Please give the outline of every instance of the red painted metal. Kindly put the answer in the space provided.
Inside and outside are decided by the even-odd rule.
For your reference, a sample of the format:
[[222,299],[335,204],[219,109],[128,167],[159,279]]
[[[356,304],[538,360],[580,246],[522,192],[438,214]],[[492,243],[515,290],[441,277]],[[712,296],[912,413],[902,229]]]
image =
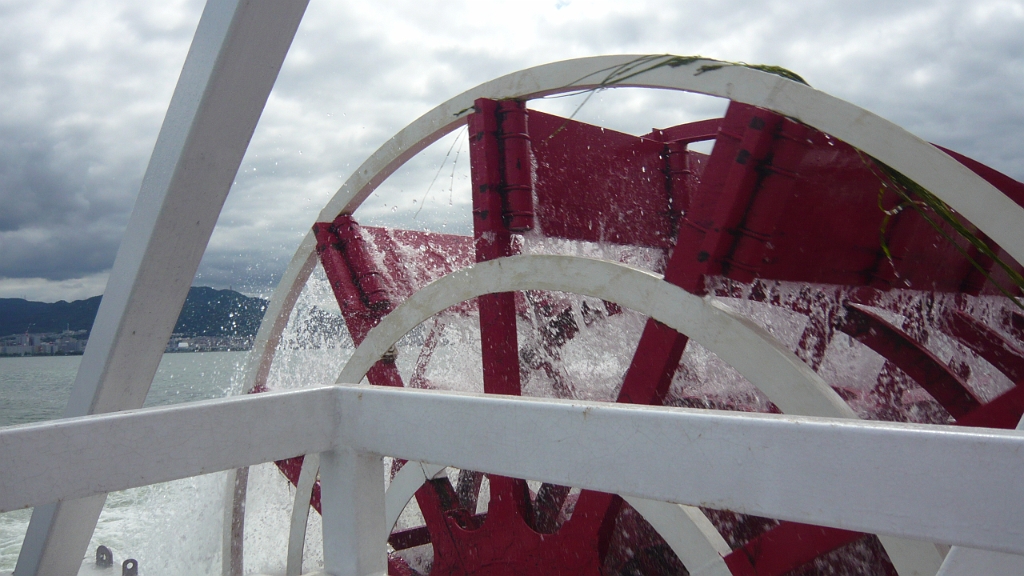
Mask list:
[[[482,99],[475,102],[476,112],[469,117],[470,154],[473,197],[474,240],[476,244],[476,261],[485,261],[513,255],[514,249],[510,231],[504,219],[501,173],[502,163],[499,144],[498,102]],[[516,334],[515,303],[512,293],[503,293],[479,297],[480,318],[485,392],[516,395],[520,394],[518,341]]]
[[[381,277],[370,268],[367,250],[357,224],[348,215],[342,215],[332,224],[314,224],[314,231],[317,241],[316,249],[355,342],[361,342],[365,335],[390,308]],[[371,382],[384,385],[401,386],[392,362],[389,368],[387,361],[378,362],[367,376]],[[304,458],[301,456],[275,462],[278,468],[293,485],[298,485],[301,468]],[[318,480],[314,485],[310,505],[320,513],[321,488]],[[253,392],[262,392],[262,388]]]
[[653,139],[641,138],[531,110],[529,127],[536,164],[535,190],[537,201],[536,215],[538,226],[545,236],[595,242],[669,248],[674,240],[670,201],[666,192],[663,154],[666,144]]
[[392,309],[392,305],[387,296],[387,291],[384,285],[382,274],[372,262],[365,240],[360,233],[360,228],[350,215],[341,215],[334,221],[331,229],[337,237],[336,247],[347,263],[349,269],[353,275],[353,280],[365,305],[370,311],[386,313]]
[[722,125],[722,119],[718,118],[693,122],[663,129],[655,129],[644,137],[666,143],[674,143],[682,145],[704,141],[713,140],[717,138]]
[[[455,506],[456,501],[475,500],[475,487],[468,490],[471,499],[454,489],[446,482],[432,482],[416,495],[436,557],[432,572],[448,574],[474,573],[519,574],[536,570],[556,574],[598,574],[603,561],[618,509],[608,502],[617,498],[609,495],[584,492],[576,501],[573,516],[558,526],[558,516],[568,493],[568,488],[548,485],[542,487],[534,503],[524,481],[491,476],[489,512],[485,517],[469,516],[467,508]],[[515,251],[509,230],[513,221],[497,209],[503,188],[493,169],[501,158],[500,124],[494,121],[498,107],[487,101],[477,101],[477,113],[470,118],[471,159],[473,174],[475,239],[477,259],[481,260],[508,255]],[[484,360],[484,385],[487,392],[518,393],[518,361],[515,331],[515,301],[510,297],[504,300],[479,298]],[[557,347],[573,337],[578,330],[571,318],[553,308],[544,340],[546,346]],[[424,538],[422,531],[402,536],[401,546],[422,540],[405,541],[413,537]],[[465,475],[471,482],[479,477],[470,473]]]
[[[381,275],[374,267],[358,224],[348,215],[341,215],[331,224],[314,224],[314,232],[317,239],[317,252],[355,343],[360,343],[368,332],[392,308]],[[367,374],[368,380],[375,385],[403,386],[394,364],[394,357],[390,357],[375,364]],[[297,485],[304,458],[300,456],[275,463],[292,485]],[[314,485],[310,504],[317,512],[321,512],[320,503],[321,493],[319,479]]]
[[[626,378],[618,400],[648,403],[660,403],[669,384],[686,343],[686,339],[656,323],[650,321]],[[794,124],[782,140],[783,145],[777,153],[777,162],[769,171],[776,179],[763,195],[763,204],[769,208],[760,211],[761,218],[751,218],[751,229],[755,234],[763,228],[768,228],[777,218],[779,210],[771,201],[786,192],[785,188],[795,180],[795,175],[791,169],[800,159],[806,148],[802,139],[802,127]],[[621,504],[616,498],[608,495],[584,493],[577,504],[576,513],[584,511],[590,516],[603,518],[598,540],[606,545],[608,535]],[[774,143],[770,138],[761,137],[760,142],[762,147],[751,166],[742,168],[729,184],[734,190],[744,188],[749,196],[760,178],[758,171],[764,164]],[[762,113],[762,119],[752,121],[751,132],[759,131],[764,125],[764,117],[778,125],[781,120]],[[719,229],[718,242],[724,246],[715,249],[720,259],[727,250]],[[546,487],[556,498],[565,492],[565,487]],[[674,270],[673,262],[681,261],[674,257],[666,272],[666,278],[673,278]],[[678,170],[674,172],[690,176],[692,171]],[[733,162],[743,166],[750,156],[742,158],[743,162]],[[669,162],[669,179],[673,171]],[[765,213],[776,217],[764,218]],[[668,156],[670,163],[672,158],[670,149]]]
[[960,418],[979,408],[981,403],[966,384],[946,365],[911,336],[894,327],[866,307],[851,303],[846,308],[845,318],[840,319],[838,328],[880,354],[917,382],[955,418]]
[[1024,352],[997,332],[979,321],[958,310],[943,314],[942,319],[945,328],[949,334],[968,347],[1012,380],[1018,382],[1024,380]]
[[[725,117],[696,129],[665,129],[639,138],[531,111],[531,130],[537,167],[538,218],[545,235],[572,239],[671,248],[679,215],[687,211],[685,222],[696,228],[685,235],[684,246],[699,246],[708,226],[714,226],[716,206],[724,217],[740,218],[746,224],[741,228],[725,226],[716,235],[738,235],[738,245],[730,246],[717,262],[709,251],[708,270],[742,281],[758,278],[800,282],[906,288],[991,294],[999,291],[987,280],[914,209],[898,209],[902,201],[881,168],[846,144],[789,120],[783,121],[782,142],[773,143],[770,160],[749,175],[743,196],[754,202],[721,198],[724,182],[740,148],[737,139],[754,108],[733,103]],[[697,191],[692,181],[712,160],[682,149],[681,143],[706,137],[710,126],[720,124],[723,131],[712,154],[717,157]],[[1013,198],[1021,197],[1020,184],[985,167],[977,170]],[[994,281],[1008,286],[1006,274],[997,266],[988,271]],[[653,173],[659,170],[670,175],[667,193]],[[879,233],[883,231],[893,259],[884,256]],[[659,151],[656,143],[677,136],[682,137]],[[888,219],[879,206],[899,213]],[[967,167],[981,166],[964,158]],[[678,175],[673,188],[671,174]]]
[[391,576],[415,576],[418,574],[409,567],[408,563],[397,555],[391,554],[388,558],[388,574]]
[[[724,257],[727,249],[724,238],[739,221],[744,202],[753,192],[758,179],[758,171],[771,149],[773,131],[777,128],[779,121],[776,116],[765,112],[755,118],[752,107],[732,103],[722,121],[720,132],[699,184],[688,202],[666,273],[666,280],[695,293],[703,293],[703,275],[717,265],[716,259]],[[725,222],[730,218],[736,222]]]
[[[1013,283],[1004,269],[994,265],[994,261],[984,258],[971,246],[971,255],[984,264],[986,273],[973,269],[970,276],[961,288],[963,292],[970,294],[987,294],[996,295],[1001,293],[995,286],[1013,287]],[[1018,204],[1024,206],[1024,185],[1001,173],[970,158],[941,146],[936,146],[997,188]],[[1006,262],[1014,262],[1004,250],[996,246],[995,252],[1000,259]],[[983,235],[979,235],[990,247],[995,245]],[[1024,295],[1024,291],[1016,290],[1017,295]],[[1019,273],[1021,269],[1020,265],[1014,267]]]
[[[765,254],[787,205],[801,162],[808,151],[808,128],[769,113],[733,103],[723,122],[723,131],[709,160],[706,178],[698,189],[704,201],[695,205],[687,215],[680,237],[666,270],[666,280],[680,283],[692,291],[703,292],[703,277],[710,273],[726,274],[731,278],[745,282],[751,281],[764,264],[771,262]],[[725,558],[733,574],[783,574],[835,549],[866,535],[784,522],[754,538]],[[630,369],[643,365],[646,354],[640,355],[639,350]],[[673,374],[680,356],[666,357]],[[650,321],[641,342],[641,347],[655,324]],[[677,338],[685,347],[685,337]],[[665,355],[653,355],[660,361]],[[825,354],[822,346],[818,356]]]
[[[667,278],[694,293],[704,293],[703,275],[723,273],[731,277],[732,264],[728,258],[739,237],[743,235],[741,228],[771,156],[775,134],[781,126],[782,118],[766,111],[740,107],[733,103],[729,109],[737,108],[740,112],[726,115],[725,124],[716,145],[727,139],[735,139],[736,154],[725,156],[727,147],[721,147],[722,152],[713,151],[709,163],[709,173],[699,188],[702,197],[714,200],[691,206],[691,211],[685,217],[689,237],[696,232],[700,240],[691,245],[688,238],[681,234],[674,251],[672,261],[680,261],[681,265],[678,269],[667,270]],[[744,128],[732,132],[730,122],[735,115],[746,119]],[[744,273],[738,280],[745,281],[748,274]],[[717,164],[721,165],[721,170],[713,171]]]
[[[355,344],[360,344],[367,334],[393,307],[384,284],[382,273],[374,264],[358,225],[349,215],[340,215],[325,232],[322,226],[316,232],[329,241],[322,244],[318,242],[318,251],[326,273],[339,304],[345,304],[342,313]],[[398,387],[404,386],[395,366],[395,355],[388,355],[373,366],[366,375],[371,384]]]
[[[464,500],[474,501],[480,482],[472,473],[465,475],[471,487],[467,498],[448,486],[431,483],[428,497],[420,500],[421,511],[427,505],[424,515],[434,551],[433,574],[520,574],[536,571],[555,574],[597,573],[600,565],[597,550],[584,544],[589,540],[565,525],[555,533],[546,535],[533,530],[533,508],[526,482],[517,479],[489,476],[491,500],[485,518],[448,513],[440,516],[435,513],[448,503]],[[473,168],[474,234],[477,261],[511,255],[515,251],[511,236],[512,228],[524,229],[523,222],[527,217],[523,197],[533,194],[530,188],[514,178],[511,186],[501,180],[503,167],[506,179],[512,169],[519,170],[525,162],[501,155],[511,147],[525,144],[525,114],[522,125],[506,123],[522,111],[511,105],[482,100],[476,102],[476,113],[470,117],[471,164]],[[485,392],[518,394],[520,390],[515,300],[510,293],[479,298]],[[545,498],[549,503],[558,498],[557,490],[547,489]],[[584,515],[574,515],[575,525],[586,527]],[[503,139],[505,125],[512,125],[512,136]],[[550,524],[550,518],[545,515],[544,524]]]
[[1024,345],[1024,316],[1016,311],[1012,310],[1004,310],[1001,319],[1001,323],[1004,329],[1016,339],[1016,341]]
[[[758,574],[784,574],[801,567],[810,561],[868,535],[782,522],[777,526],[761,533],[726,557],[727,564],[735,575]],[[844,298],[837,296],[846,292],[850,300],[878,305],[884,296],[877,291],[861,288],[850,290],[840,288],[830,296],[820,291],[805,291],[800,297],[787,302],[787,308],[807,315],[812,320],[801,339],[801,348],[811,345],[816,349],[812,354],[819,363],[834,330],[848,320],[841,320],[835,304]],[[1019,376],[1022,366],[1022,355],[1017,348],[991,329],[959,311],[943,309],[937,312],[948,333],[980,355],[1009,377],[1024,384]],[[956,420],[958,425],[1014,428],[1024,412],[1024,390],[1019,385],[994,400],[969,412]],[[946,373],[947,384],[954,380],[954,394],[962,393],[967,387],[943,364],[926,352],[917,340],[872,314],[871,322],[883,325],[897,341],[894,345],[904,354],[918,357],[917,362],[931,365],[927,370]],[[750,290],[749,299],[779,305],[777,294],[771,297],[762,290]],[[819,332],[819,338],[809,338],[808,331]],[[932,389],[936,380],[931,378],[925,386]],[[869,332],[874,329],[860,326],[856,331]],[[867,310],[854,304],[855,314]],[[890,361],[894,357],[879,349]],[[907,313],[907,309],[895,309],[900,312]]]
[[[703,180],[698,189],[702,198],[714,198],[715,202],[705,202],[698,206],[690,206],[665,271],[665,280],[698,293],[703,291],[703,275],[730,267],[732,260],[727,256],[739,242],[737,238],[753,238],[773,231],[765,218],[753,219],[749,226],[744,226],[743,206],[748,204],[764,173],[764,166],[774,150],[774,134],[784,121],[779,116],[747,106],[732,104],[723,121],[717,124],[723,131],[708,162],[711,175],[724,172],[725,176]],[[647,324],[624,380],[618,400],[623,402],[662,404],[687,342],[687,338],[651,319]],[[800,153],[791,152],[788,146],[779,156],[785,159],[785,168],[774,168],[773,174],[784,173],[788,182],[796,177],[789,169],[800,159]],[[769,205],[776,201],[776,194],[769,192],[764,199]],[[762,210],[760,214],[781,210],[782,204]],[[738,134],[727,131],[744,126]],[[792,136],[782,142],[799,140]],[[669,155],[670,172],[673,158]],[[762,190],[773,188],[762,186]]]
[[[680,337],[672,330],[658,338],[653,338],[657,343],[669,347],[662,355],[670,356],[667,362],[655,369],[655,374],[640,374],[638,367],[648,367],[652,364],[643,361],[651,359],[643,339],[640,347],[641,353],[634,355],[634,365],[627,375],[620,400],[650,402],[654,400],[660,403],[686,342],[685,338]],[[600,520],[597,538],[599,554],[603,556],[607,551],[607,546],[614,520],[618,513],[621,502],[613,496],[601,494],[583,493],[577,503],[573,519],[579,520],[579,514]],[[558,503],[559,496],[567,491],[564,487],[554,487],[546,486],[541,489],[552,495],[551,504]],[[659,329],[658,325],[651,323],[647,331]],[[484,189],[476,181],[473,190]],[[651,348],[650,337],[646,337],[647,348]],[[477,215],[483,211],[479,207],[475,206]],[[471,138],[474,142],[484,140],[481,138]],[[520,507],[520,516],[526,514]],[[669,178],[671,178],[672,172],[670,163]],[[671,186],[673,180],[669,179],[667,184]],[[671,161],[671,154],[666,155]],[[543,523],[547,526],[549,519]],[[546,516],[550,519],[550,511]],[[652,387],[651,382],[657,383]]]
[[625,376],[618,398],[619,403],[662,405],[688,341],[687,337],[654,320],[648,320]]
[[702,163],[706,161],[706,156],[688,150],[686,141],[674,141],[666,143],[663,155],[665,159],[666,183],[669,199],[669,218],[672,225],[671,232],[673,236],[677,237],[679,233],[679,224],[683,217],[689,210],[690,198],[696,195],[702,169]]
[[[778,119],[779,128],[771,145],[770,159],[761,164],[756,191],[749,200],[745,213],[737,223],[725,222],[733,238],[721,234],[719,242],[731,243],[728,253],[721,261],[720,270],[731,278],[743,282],[750,282],[760,275],[761,269],[772,262],[771,243],[778,235],[778,226],[784,215],[788,211],[794,186],[800,177],[800,166],[811,147],[809,138],[810,129],[793,121]],[[719,250],[711,249],[708,253],[717,254]],[[711,273],[718,272],[712,267]],[[756,115],[752,118],[762,118]]]
[[785,522],[749,541],[725,557],[725,562],[734,576],[779,576],[789,573],[823,555],[865,537],[863,533],[828,528],[792,522]]
[[967,426],[973,426],[1008,429],[1015,429],[1024,414],[1024,380],[1019,380],[1014,387],[991,401],[958,419],[957,424]]
[[531,142],[527,127],[527,110],[524,102],[512,100],[498,102],[497,111],[500,128],[499,134],[500,150],[502,158],[502,192],[504,196],[504,206],[503,215],[510,232],[523,232],[532,230],[534,213],[533,204],[532,159],[530,154]]

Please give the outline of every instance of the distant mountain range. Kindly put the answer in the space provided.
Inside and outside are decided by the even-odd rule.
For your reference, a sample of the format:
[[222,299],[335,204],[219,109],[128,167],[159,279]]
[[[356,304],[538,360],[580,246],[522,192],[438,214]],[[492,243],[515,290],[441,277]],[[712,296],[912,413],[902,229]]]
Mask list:
[[[232,290],[218,290],[207,287],[191,287],[173,332],[189,337],[204,336],[255,336],[269,301],[259,298],[246,296]],[[34,302],[23,299],[0,298],[0,337],[14,334],[62,332],[67,329],[73,331],[90,330],[100,304],[101,295],[87,299],[71,302],[61,301],[53,303]]]

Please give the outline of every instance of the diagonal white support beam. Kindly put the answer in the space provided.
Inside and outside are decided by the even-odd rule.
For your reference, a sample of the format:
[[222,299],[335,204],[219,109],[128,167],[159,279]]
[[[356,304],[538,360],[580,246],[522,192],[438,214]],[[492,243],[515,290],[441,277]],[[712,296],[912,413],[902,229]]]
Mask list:
[[[250,0],[210,0],[205,8],[163,124],[114,265],[65,414],[75,416],[141,407],[167,342],[229,190],[309,0],[269,3]],[[105,499],[101,494],[87,500],[52,503],[35,509],[16,567],[17,576],[76,574]]]

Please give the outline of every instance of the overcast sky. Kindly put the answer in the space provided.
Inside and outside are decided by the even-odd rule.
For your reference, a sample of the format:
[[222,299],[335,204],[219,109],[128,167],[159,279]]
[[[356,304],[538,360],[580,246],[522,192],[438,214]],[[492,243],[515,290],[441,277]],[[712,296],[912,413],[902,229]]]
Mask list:
[[[481,82],[529,66],[573,57],[620,53],[671,53],[784,66],[802,75],[813,86],[882,115],[926,139],[960,151],[1024,181],[1024,1],[833,1],[788,0],[784,2],[685,1],[392,1],[312,0],[261,120],[194,283],[268,294],[321,207],[362,160],[393,134],[438,103]],[[0,296],[49,301],[78,299],[102,293],[160,125],[203,6],[203,1],[63,0],[0,0]],[[449,137],[398,174],[356,214],[364,222],[467,233],[468,150]],[[580,119],[635,133],[722,113],[723,103],[710,98],[629,90],[602,91],[582,108]],[[576,104],[565,99],[540,102],[537,107],[569,113]]]

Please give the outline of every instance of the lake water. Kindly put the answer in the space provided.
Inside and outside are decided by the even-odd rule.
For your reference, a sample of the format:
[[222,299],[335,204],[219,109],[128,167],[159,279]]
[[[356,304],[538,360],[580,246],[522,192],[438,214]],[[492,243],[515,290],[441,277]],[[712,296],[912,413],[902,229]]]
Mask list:
[[[96,547],[103,544],[112,550],[117,565],[128,558],[138,559],[140,575],[220,575],[223,519],[227,484],[226,472],[201,476],[109,494],[86,554],[81,575],[102,574],[109,576],[118,571],[92,569]],[[0,426],[18,425],[61,417],[82,357],[26,357],[22,358],[0,358]],[[250,467],[245,516],[245,574],[284,574],[287,555],[287,540],[294,490],[272,463]],[[146,401],[146,407],[228,396],[239,389],[248,352],[164,354]],[[279,350],[267,382],[273,390],[333,383],[353,349],[335,347]],[[0,576],[7,576],[14,570],[31,514],[29,509],[0,514]],[[310,513],[304,555],[304,571],[322,568],[322,548],[320,516]],[[407,379],[416,368],[417,351],[400,345],[399,368]],[[455,361],[446,346],[439,346],[436,357],[451,371],[467,362],[479,372],[479,362]]]
[[[94,557],[96,546],[102,544],[111,548],[118,564],[130,557],[139,559],[140,574],[220,574],[220,551],[225,475],[219,473],[110,494],[88,550],[88,557]],[[61,417],[82,357],[55,357],[0,358],[0,427]],[[164,354],[145,405],[152,406],[227,396],[237,384],[248,352]],[[13,571],[31,513],[29,509],[0,514],[0,574]]]

